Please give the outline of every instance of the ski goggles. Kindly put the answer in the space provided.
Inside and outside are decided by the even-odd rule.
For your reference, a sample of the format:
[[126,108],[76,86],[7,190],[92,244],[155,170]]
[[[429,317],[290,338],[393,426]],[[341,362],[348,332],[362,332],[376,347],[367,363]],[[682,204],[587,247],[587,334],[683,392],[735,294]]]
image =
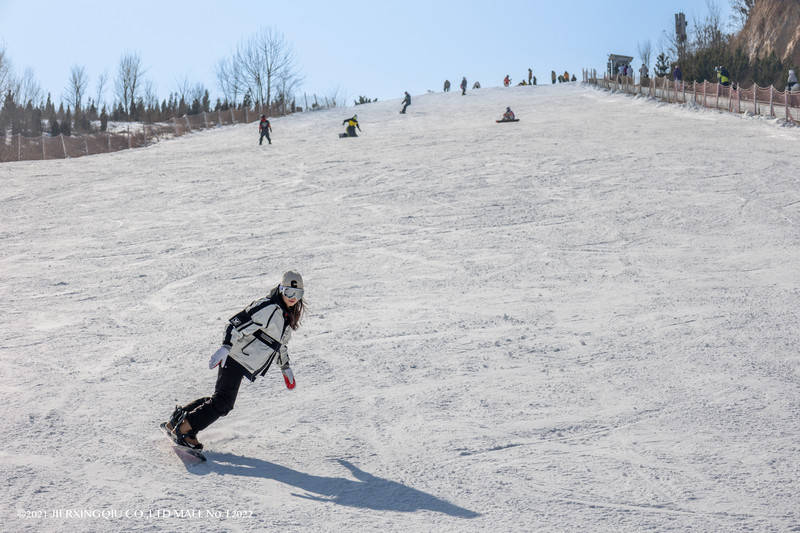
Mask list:
[[288,287],[281,285],[280,284],[279,289],[280,293],[289,299],[298,299],[298,300],[302,299],[304,293],[304,289],[300,288]]

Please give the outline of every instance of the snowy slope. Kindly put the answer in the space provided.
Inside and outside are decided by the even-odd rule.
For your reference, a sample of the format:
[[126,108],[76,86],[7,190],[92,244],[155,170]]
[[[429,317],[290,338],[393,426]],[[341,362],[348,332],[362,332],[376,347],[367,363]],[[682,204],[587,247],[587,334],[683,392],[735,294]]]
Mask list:
[[[677,531],[790,530],[800,527],[800,307],[800,179],[796,168],[800,131],[767,121],[656,103],[569,85],[416,95],[407,115],[399,115],[399,100],[356,107],[364,134],[358,139],[337,139],[349,109],[274,119],[273,145],[258,146],[254,124],[202,132],[139,150],[76,159],[0,164],[0,297],[5,305],[0,341],[2,524],[6,531]],[[210,461],[199,465],[183,462],[156,427],[175,405],[212,393],[215,376],[205,364],[220,342],[226,319],[271,288],[285,269],[298,268],[305,276],[310,311],[290,347],[298,388],[288,392],[274,369],[264,380],[243,383],[235,410],[202,433]],[[522,122],[494,124],[508,104]]]

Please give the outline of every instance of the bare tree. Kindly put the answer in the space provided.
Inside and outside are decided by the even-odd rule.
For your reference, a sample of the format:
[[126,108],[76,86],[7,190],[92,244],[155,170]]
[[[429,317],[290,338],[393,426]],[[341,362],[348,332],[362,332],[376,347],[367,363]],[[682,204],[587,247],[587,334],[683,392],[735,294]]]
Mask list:
[[643,64],[649,69],[650,64],[650,60],[652,53],[652,45],[649,39],[641,43],[637,42],[637,50]]
[[202,102],[206,90],[205,86],[201,83],[197,83],[189,89],[189,98],[187,99],[187,103],[192,103],[196,101]]
[[88,85],[88,78],[85,67],[77,65],[73,65],[71,69],[69,80],[64,92],[64,100],[75,110],[76,116],[82,107],[82,103],[85,92]]
[[4,98],[9,88],[9,84],[13,75],[13,72],[11,62],[7,55],[4,46],[0,46],[0,98]]
[[176,95],[179,100],[182,99],[186,102],[191,102],[189,97],[191,89],[191,85],[188,76],[184,75],[182,79],[176,80]]
[[26,68],[22,75],[18,77],[11,76],[7,85],[7,91],[11,92],[13,100],[18,106],[25,106],[29,101],[35,106],[41,106],[43,92],[35,77],[33,70],[30,68]]
[[97,81],[96,98],[96,104],[98,109],[102,108],[104,101],[104,96],[106,87],[108,80],[108,73],[105,69],[99,76]]
[[239,96],[243,94],[245,85],[240,65],[235,59],[235,57],[231,57],[220,60],[217,65],[216,72],[219,87],[226,101],[233,105],[237,103]]
[[740,28],[744,26],[747,21],[756,1],[754,0],[731,0],[732,16],[735,25]]
[[273,92],[281,83],[284,79],[287,86],[291,86],[293,80],[299,82],[299,76],[296,69],[294,52],[291,46],[285,39],[283,34],[270,27],[259,30],[255,35],[239,44],[233,57],[233,62],[241,74],[242,86],[240,87],[245,93],[249,92],[258,108],[269,108],[273,98]]
[[724,45],[727,37],[723,30],[721,19],[721,11],[719,5],[713,0],[706,0],[708,14],[705,19],[701,21],[696,19],[694,23],[694,37],[693,46],[695,50],[700,50],[720,47]]
[[115,81],[115,87],[116,95],[123,107],[126,114],[130,113],[140,95],[144,72],[141,62],[140,56],[136,53],[127,52],[123,55],[120,61],[117,77]]

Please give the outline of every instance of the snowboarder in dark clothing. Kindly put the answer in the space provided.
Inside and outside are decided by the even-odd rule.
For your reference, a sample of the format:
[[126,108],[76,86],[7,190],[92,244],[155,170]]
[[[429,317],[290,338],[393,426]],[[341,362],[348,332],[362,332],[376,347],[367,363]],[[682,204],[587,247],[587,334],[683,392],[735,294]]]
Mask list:
[[347,125],[347,129],[346,133],[340,134],[340,137],[357,137],[356,128],[358,128],[358,131],[361,131],[357,118],[356,113],[350,118],[344,120],[342,124]]
[[450,88],[450,84],[451,85],[449,80],[445,80],[443,88],[443,92],[449,92]]
[[460,87],[462,90],[462,95],[465,95],[467,87],[467,81],[466,77],[463,77],[461,82]]
[[283,274],[280,284],[273,288],[268,295],[255,301],[229,320],[221,346],[212,356],[209,362],[209,369],[219,368],[213,396],[200,398],[182,406],[177,406],[169,420],[161,425],[176,444],[195,450],[200,450],[204,447],[197,439],[197,434],[221,417],[227,415],[233,408],[243,376],[254,382],[258,375],[264,376],[274,360],[279,364],[287,389],[294,389],[296,384],[289,362],[287,346],[293,331],[299,327],[304,311],[304,298],[303,279],[297,271],[289,271]]
[[259,130],[260,134],[259,145],[263,144],[263,138],[266,137],[270,145],[271,141],[270,137],[269,132],[271,132],[271,126],[269,120],[262,113],[261,118],[259,125]]
[[404,114],[406,113],[406,109],[411,103],[411,99],[410,95],[406,90],[404,100],[402,101],[403,107],[400,113]]

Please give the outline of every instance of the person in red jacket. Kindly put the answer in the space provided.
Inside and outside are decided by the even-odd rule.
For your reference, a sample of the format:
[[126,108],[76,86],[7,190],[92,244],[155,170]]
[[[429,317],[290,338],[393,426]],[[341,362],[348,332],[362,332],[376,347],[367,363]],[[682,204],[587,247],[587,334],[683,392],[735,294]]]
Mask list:
[[262,114],[259,126],[260,137],[259,144],[260,146],[263,142],[263,138],[266,137],[270,145],[271,141],[269,133],[272,131],[271,126],[269,121],[264,114]]
[[509,75],[506,75],[506,76],[503,81],[505,87],[509,87],[511,80]]

